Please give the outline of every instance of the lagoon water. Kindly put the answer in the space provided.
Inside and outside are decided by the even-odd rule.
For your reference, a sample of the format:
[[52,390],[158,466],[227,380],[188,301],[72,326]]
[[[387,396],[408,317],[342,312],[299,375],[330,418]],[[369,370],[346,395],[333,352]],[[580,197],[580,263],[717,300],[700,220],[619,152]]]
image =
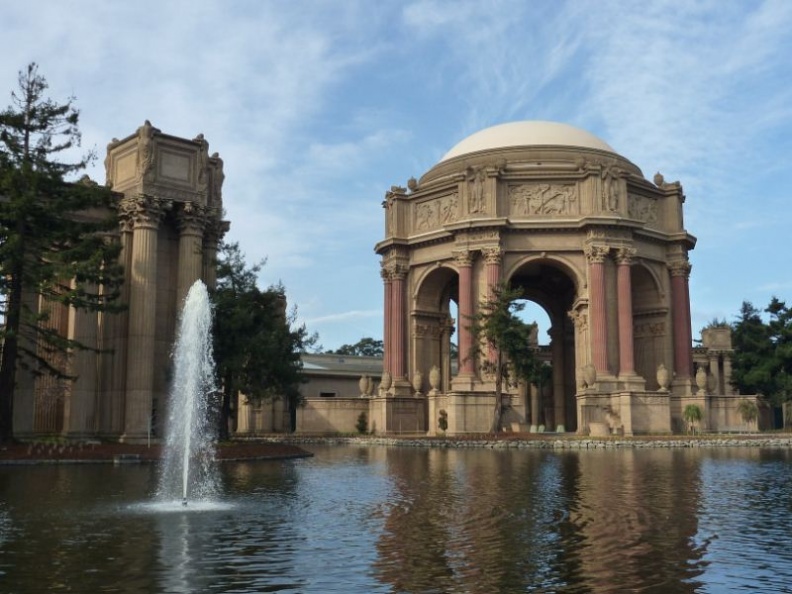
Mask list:
[[235,592],[345,593],[686,592],[792,592],[792,450],[754,448],[597,450],[583,451],[428,449],[393,447],[309,446],[314,458],[285,462],[234,462],[221,466],[222,495],[217,501],[185,508],[154,503],[158,471],[151,465],[0,466],[0,592],[20,594],[51,592],[186,593]]

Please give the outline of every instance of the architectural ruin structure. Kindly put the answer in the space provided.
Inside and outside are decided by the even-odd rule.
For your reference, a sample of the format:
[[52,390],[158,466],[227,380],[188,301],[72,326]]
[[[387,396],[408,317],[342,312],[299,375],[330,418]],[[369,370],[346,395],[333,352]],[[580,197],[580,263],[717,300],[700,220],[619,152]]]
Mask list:
[[[688,281],[691,268],[688,255],[697,241],[684,227],[682,186],[658,174],[648,181],[636,165],[588,132],[561,123],[526,121],[490,127],[462,140],[419,180],[411,179],[405,187],[393,186],[385,197],[385,237],[375,248],[381,259],[384,290],[384,381],[372,401],[372,416],[381,432],[399,432],[399,427],[420,427],[435,434],[440,410],[446,415],[449,434],[488,432],[494,406],[494,378],[487,375],[474,355],[470,321],[496,284],[505,281],[545,309],[550,319],[552,382],[542,401],[537,391],[511,389],[506,401],[507,423],[517,426],[583,433],[618,432],[625,434],[666,433],[682,428],[682,411],[688,403],[704,403],[709,365],[701,368],[703,386],[695,383]],[[451,373],[450,341],[453,332],[458,335],[459,370]],[[729,375],[727,355],[713,372]],[[451,319],[451,301],[458,305],[458,319]],[[721,392],[730,388],[722,378],[715,386]]]
[[107,182],[117,197],[120,226],[116,239],[122,243],[121,259],[125,272],[122,300],[129,308],[124,314],[97,314],[60,306],[29,295],[28,300],[35,309],[50,311],[48,323],[65,335],[102,352],[78,351],[69,354],[65,365],[75,381],[19,373],[14,406],[15,435],[61,434],[70,438],[101,437],[137,443],[156,435],[169,387],[170,355],[180,306],[190,286],[200,278],[209,286],[214,285],[218,244],[228,225],[222,218],[223,161],[217,153],[210,155],[207,141],[200,135],[191,140],[166,135],[146,121],[133,135],[109,143],[105,163]]

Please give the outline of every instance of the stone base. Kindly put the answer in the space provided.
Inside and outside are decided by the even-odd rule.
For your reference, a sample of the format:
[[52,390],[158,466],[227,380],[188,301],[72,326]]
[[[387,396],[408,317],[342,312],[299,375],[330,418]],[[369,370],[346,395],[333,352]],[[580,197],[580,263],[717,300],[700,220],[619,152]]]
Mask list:
[[405,434],[416,435],[425,434],[427,429],[427,401],[422,398],[389,396],[372,398],[369,402],[370,417],[369,422],[369,429],[371,433],[378,435],[401,435]]
[[667,434],[672,432],[670,403],[667,395],[656,392],[639,392],[599,393],[588,391],[578,394],[577,401],[579,420],[578,434],[595,434],[591,431],[600,433],[622,435]]

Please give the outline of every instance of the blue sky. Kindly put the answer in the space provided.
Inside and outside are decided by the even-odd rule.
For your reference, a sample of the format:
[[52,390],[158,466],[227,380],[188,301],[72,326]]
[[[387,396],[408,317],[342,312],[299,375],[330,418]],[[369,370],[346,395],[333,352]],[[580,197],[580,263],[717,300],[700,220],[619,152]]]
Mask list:
[[787,241],[792,229],[792,3],[787,0],[748,1],[496,0],[192,1],[31,1],[0,4],[0,106],[8,105],[18,70],[36,60],[55,100],[74,95],[82,112],[83,148],[95,147],[100,156],[90,175],[103,182],[101,163],[109,139],[129,135],[147,119],[164,132],[191,138],[201,131],[225,162],[224,201],[231,227],[227,240],[239,242],[250,263],[267,257],[261,276],[262,287],[282,280],[301,318],[327,349],[382,334],[382,287],[374,244],[383,237],[383,192],[425,172],[461,139],[484,127],[513,120],[532,119],[563,121],[594,133],[639,166],[649,180],[659,170],[667,180],[681,180],[687,194],[685,227],[699,240],[692,254],[691,301],[694,335],[713,318],[734,320],[744,299],[763,309],[773,295],[792,302],[792,275]]

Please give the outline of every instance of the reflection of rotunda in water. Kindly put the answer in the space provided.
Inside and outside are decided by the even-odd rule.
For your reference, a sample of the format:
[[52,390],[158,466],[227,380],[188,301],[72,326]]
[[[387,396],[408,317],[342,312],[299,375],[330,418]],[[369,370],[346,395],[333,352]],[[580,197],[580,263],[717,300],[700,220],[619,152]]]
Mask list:
[[[386,237],[375,248],[381,257],[384,286],[386,387],[372,404],[372,418],[380,431],[398,431],[399,425],[416,427],[416,418],[432,433],[440,410],[448,412],[448,433],[483,432],[490,428],[495,379],[486,376],[470,353],[473,339],[467,322],[497,283],[505,281],[522,290],[525,297],[545,309],[550,321],[552,380],[544,404],[515,390],[510,396],[510,422],[584,433],[602,424],[626,434],[672,431],[672,420],[681,416],[681,400],[695,394],[688,282],[688,254],[696,240],[684,229],[682,185],[665,182],[660,174],[649,182],[638,167],[597,137],[569,125],[547,122],[516,122],[485,129],[461,141],[419,180],[411,179],[407,188],[393,186],[385,198]],[[459,348],[459,371],[452,374],[451,341],[455,333]],[[415,393],[428,394],[428,407],[414,401]],[[451,319],[453,302],[458,309],[458,320]],[[657,369],[668,369],[669,382]]]

